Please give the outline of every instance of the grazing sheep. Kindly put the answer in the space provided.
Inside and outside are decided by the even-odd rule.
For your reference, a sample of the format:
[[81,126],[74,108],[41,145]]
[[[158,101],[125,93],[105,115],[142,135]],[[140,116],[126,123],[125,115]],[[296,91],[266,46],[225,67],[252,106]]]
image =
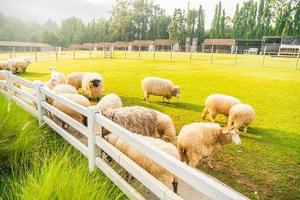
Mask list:
[[64,84],[65,80],[65,75],[63,73],[59,72],[58,73],[54,67],[52,67],[49,69],[51,73],[51,77],[49,81],[46,84],[47,87],[52,90],[54,87],[60,84]]
[[168,142],[175,143],[176,143],[176,131],[172,120],[171,117],[161,112],[157,111],[155,111],[157,114],[157,129],[158,133],[162,139]]
[[90,99],[96,98],[99,100],[104,88],[104,83],[103,78],[100,74],[96,73],[86,73],[82,78],[82,86],[83,94]]
[[[109,119],[132,132],[142,135],[155,137],[159,138],[158,132],[157,129],[157,116],[156,112],[150,109],[144,107],[136,106],[131,106],[129,107],[125,107],[114,109],[109,109],[104,112],[103,113],[104,116]],[[103,129],[103,135],[105,135],[109,134],[108,130]]]
[[[62,104],[57,101],[53,100],[52,105],[61,111],[75,119],[77,121],[85,125],[87,125],[87,121],[86,117],[70,108]],[[70,100],[80,105],[85,107],[89,107],[90,105],[90,104],[89,100],[85,97],[81,95],[77,94],[61,94],[61,96]],[[55,116],[54,117],[55,113],[51,113],[51,118],[57,123],[59,123],[60,122],[62,127],[65,128],[65,122],[64,122]]]
[[[153,161],[143,154],[136,149],[126,143],[113,134],[110,134],[105,136],[106,140],[113,145],[123,153],[144,169],[149,173],[167,186],[171,186],[172,183],[173,187],[173,192],[177,193],[178,182],[178,178],[170,172],[165,169],[155,162]],[[147,142],[177,159],[179,159],[179,155],[178,151],[175,146],[160,139],[134,134],[134,135],[142,141],[146,141]]]
[[149,100],[149,96],[152,95],[159,96],[163,96],[163,102],[165,98],[170,99],[174,96],[178,98],[179,98],[180,93],[180,89],[179,86],[176,86],[169,80],[156,77],[148,77],[142,80],[142,87],[144,91],[144,100]]
[[71,85],[67,84],[60,84],[56,86],[51,90],[55,93],[58,94],[77,94],[77,92],[76,88]]
[[77,90],[81,88],[82,86],[82,80],[83,76],[87,73],[81,72],[76,72],[69,74],[66,78],[66,84],[68,84],[74,86]]
[[7,70],[11,71],[14,75],[15,74],[17,73],[17,69],[15,65],[15,61],[11,59],[12,60],[8,60],[7,63]]
[[230,109],[229,114],[228,125],[226,126],[230,129],[238,129],[242,127],[243,126],[245,126],[244,131],[245,132],[247,132],[247,128],[255,119],[256,115],[255,110],[249,105],[240,103],[235,105]]
[[26,58],[17,58],[19,59],[15,59],[14,62],[14,66],[15,66],[18,73],[21,73],[26,72],[27,67],[29,66],[31,62],[30,63],[30,59]]
[[187,125],[183,126],[179,134],[177,142],[177,147],[180,155],[180,159],[186,162],[189,166],[195,167],[198,162],[204,157],[208,158],[208,165],[212,168],[211,160],[214,153],[222,148],[223,146],[232,142],[238,145],[241,143],[238,132],[238,129],[231,130],[227,130],[223,129],[216,123],[194,123]]
[[109,94],[103,97],[96,106],[99,107],[102,112],[107,111],[105,110],[112,109],[121,108],[123,106],[122,103],[121,98],[117,95],[113,93],[112,93],[110,94]]
[[209,96],[208,96],[205,101],[205,107],[201,115],[204,120],[206,116],[209,112],[209,115],[211,122],[215,122],[215,119],[218,113],[220,113],[228,117],[230,108],[236,104],[240,103],[240,100],[234,97],[220,94],[214,94]]
[[7,70],[7,69],[8,65],[7,67],[8,63],[7,61],[0,61],[0,70]]

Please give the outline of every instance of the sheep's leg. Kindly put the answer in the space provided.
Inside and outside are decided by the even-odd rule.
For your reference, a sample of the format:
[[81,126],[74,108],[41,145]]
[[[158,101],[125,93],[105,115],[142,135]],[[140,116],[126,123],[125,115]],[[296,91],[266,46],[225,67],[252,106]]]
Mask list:
[[149,95],[145,90],[144,93],[144,101],[149,101]]
[[189,165],[192,167],[195,167],[202,158],[202,155],[197,153],[196,155],[194,151],[189,151],[191,152],[187,152],[188,164]]
[[244,129],[244,133],[247,133],[248,126],[246,125]]
[[206,116],[208,113],[208,109],[206,108],[205,107],[201,115],[202,119],[204,120]]
[[163,102],[165,102],[165,97],[163,95]]
[[212,152],[210,156],[208,158],[208,166],[212,169],[213,169],[212,160],[212,158],[215,152]]
[[215,120],[217,113],[215,112],[210,112],[209,115],[211,122],[214,123],[215,121]]
[[174,193],[176,193],[177,195],[178,187],[178,180],[174,178],[174,181],[172,183]]

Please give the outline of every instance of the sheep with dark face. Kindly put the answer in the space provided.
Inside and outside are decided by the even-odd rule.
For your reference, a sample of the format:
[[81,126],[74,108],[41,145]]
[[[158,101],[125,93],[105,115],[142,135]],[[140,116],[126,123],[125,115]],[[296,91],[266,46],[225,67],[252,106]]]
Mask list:
[[78,90],[78,89],[82,88],[82,80],[83,76],[87,73],[81,72],[76,72],[69,74],[66,78],[66,84],[72,85],[74,87]]
[[156,77],[148,77],[142,80],[142,87],[144,91],[144,100],[148,101],[150,95],[161,96],[163,97],[163,102],[165,98],[170,99],[174,96],[175,97],[179,98],[180,94],[180,90],[179,86],[175,86],[170,80]]
[[104,89],[104,83],[103,78],[100,74],[96,73],[87,73],[83,75],[82,80],[82,89],[83,93],[87,98],[91,99],[95,99],[99,100],[102,93]]
[[177,143],[177,147],[180,155],[180,159],[186,162],[189,166],[195,167],[199,161],[203,158],[208,158],[208,164],[212,169],[211,159],[215,152],[219,150],[225,145],[230,143],[234,143],[238,145],[241,143],[238,132],[239,133],[238,129],[228,130],[221,128],[219,124],[215,123],[204,123],[194,123],[187,125],[183,126],[178,136]]

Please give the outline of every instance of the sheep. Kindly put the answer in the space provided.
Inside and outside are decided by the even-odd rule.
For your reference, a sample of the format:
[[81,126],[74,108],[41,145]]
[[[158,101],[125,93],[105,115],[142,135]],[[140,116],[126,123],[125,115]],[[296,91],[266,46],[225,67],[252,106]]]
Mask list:
[[76,88],[70,85],[66,84],[60,84],[56,86],[51,90],[55,93],[58,94],[77,94],[77,92]]
[[7,70],[7,69],[8,65],[7,67],[8,63],[7,61],[0,61],[0,70]]
[[87,98],[91,99],[96,98],[99,100],[104,88],[104,83],[103,78],[100,74],[96,73],[86,73],[82,78],[82,89],[83,93]]
[[100,100],[96,106],[103,112],[107,110],[108,109],[112,109],[121,108],[123,106],[120,97],[113,93],[112,93],[110,94],[109,94],[105,96]]
[[238,129],[228,130],[221,128],[219,124],[215,123],[205,123],[201,122],[199,123],[192,123],[188,125],[183,126],[179,134],[177,141],[177,146],[180,156],[181,161],[186,162],[189,166],[195,167],[198,162],[204,157],[208,158],[208,163],[209,167],[213,168],[211,161],[213,155],[216,151],[220,150],[223,146],[232,142],[238,145],[242,143],[239,137],[239,133]]
[[204,120],[206,116],[209,112],[209,115],[211,122],[215,122],[215,119],[218,113],[220,113],[228,117],[230,108],[236,104],[240,103],[240,100],[234,97],[221,94],[215,94],[208,96],[205,101],[205,107],[201,116]]
[[65,75],[63,73],[59,72],[58,73],[54,67],[50,67],[49,69],[51,73],[51,77],[49,81],[47,83],[46,81],[46,86],[50,89],[52,90],[56,85],[63,84],[65,81]]
[[[55,100],[53,100],[52,105],[59,110],[70,116],[77,121],[85,125],[87,125],[87,121],[86,117],[79,113]],[[81,95],[77,94],[63,94],[59,95],[70,100],[80,105],[85,107],[89,107],[90,105],[90,104],[89,100],[85,97]],[[57,116],[52,116],[56,114],[52,112],[51,117],[56,123],[61,122],[61,125],[64,129],[65,127],[65,122],[64,122],[56,117]]]
[[13,74],[16,74],[18,70],[17,69],[15,65],[15,61],[11,59],[12,60],[8,60],[7,63],[7,70],[11,71]]
[[179,98],[180,94],[180,90],[179,86],[176,86],[169,80],[156,77],[148,77],[142,80],[142,88],[144,92],[144,99],[145,101],[149,101],[149,96],[152,95],[159,96],[163,96],[163,102],[165,98],[170,99],[174,96],[178,98]]
[[158,133],[162,139],[168,142],[175,143],[176,143],[176,131],[172,120],[171,117],[161,112],[157,111],[155,111],[157,114],[157,129]]
[[29,59],[27,58],[17,58],[19,59],[15,59],[14,62],[14,66],[15,66],[18,73],[22,73],[27,71],[26,70],[30,63],[31,63]]
[[249,105],[240,103],[235,105],[230,109],[229,113],[229,117],[227,127],[230,129],[238,129],[242,127],[243,126],[245,126],[244,130],[245,134],[247,131],[247,127],[255,120],[256,114],[254,109]]
[[66,78],[66,84],[68,84],[74,86],[77,90],[81,88],[82,86],[82,77],[87,73],[81,72],[76,72],[69,74]]
[[[136,106],[131,106],[129,107],[125,107],[114,109],[109,109],[104,112],[103,113],[104,116],[109,119],[132,132],[142,135],[155,137],[159,139],[159,135],[157,129],[157,113],[154,111],[150,109],[144,107]],[[103,136],[104,135],[110,134],[109,133],[105,128],[102,132]]]
[[[170,172],[165,169],[155,162],[150,159],[139,151],[126,143],[113,134],[109,134],[104,137],[107,141],[113,145],[123,153],[144,169],[149,173],[160,181],[167,186],[173,185],[173,191],[177,194],[178,182],[178,178]],[[160,139],[134,134],[134,135],[143,142],[145,141],[172,156],[179,160],[179,155],[178,151],[175,146]]]

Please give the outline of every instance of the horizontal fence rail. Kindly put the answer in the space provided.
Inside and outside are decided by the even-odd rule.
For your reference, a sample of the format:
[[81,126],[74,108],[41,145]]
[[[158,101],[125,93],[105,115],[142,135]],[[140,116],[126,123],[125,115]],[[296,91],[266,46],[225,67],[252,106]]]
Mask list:
[[[174,192],[150,174],[128,157],[108,142],[102,136],[102,129],[104,128],[114,134],[128,144],[138,150],[147,157],[175,175],[180,179],[201,193],[205,199],[243,200],[248,198],[230,188],[222,183],[176,159],[147,142],[143,141],[133,133],[101,115],[100,111],[94,107],[84,107],[55,93],[46,87],[40,82],[31,82],[13,75],[9,72],[0,70],[0,77],[4,77],[4,80],[0,80],[0,93],[1,93],[16,101],[19,105],[27,110],[39,119],[40,125],[44,123],[48,125],[88,159],[89,163],[89,168],[92,172],[96,166],[104,173],[131,199],[145,199],[145,198],[107,163],[102,156],[104,152],[110,156],[117,164],[121,166],[141,183],[156,196],[160,199],[167,200],[181,200],[183,198]],[[87,117],[87,126],[80,123],[68,115],[54,107],[46,101],[50,98],[60,103],[69,108]],[[83,142],[55,122],[50,116],[54,115],[87,138],[87,142]],[[13,84],[17,83],[30,89],[24,90]],[[27,91],[33,91],[32,93]]]

